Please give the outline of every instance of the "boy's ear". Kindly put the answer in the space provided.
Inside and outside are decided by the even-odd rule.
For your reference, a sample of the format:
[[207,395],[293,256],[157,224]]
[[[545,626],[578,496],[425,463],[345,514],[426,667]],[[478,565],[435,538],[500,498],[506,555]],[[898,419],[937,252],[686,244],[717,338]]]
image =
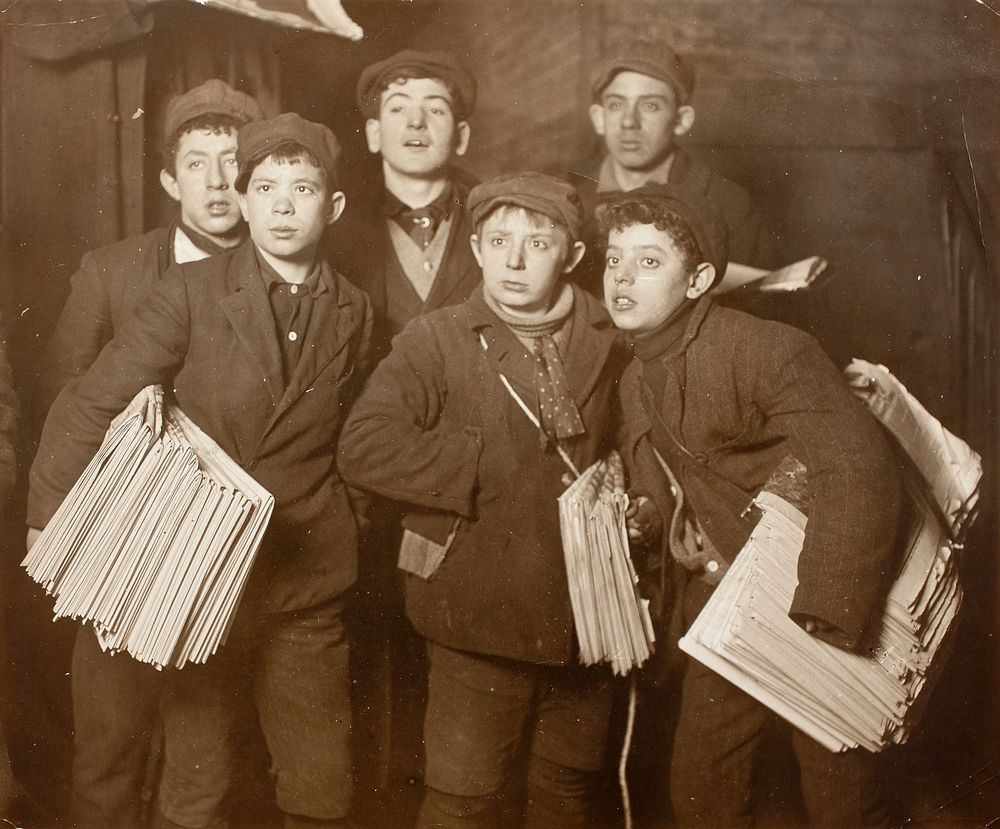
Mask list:
[[606,130],[605,124],[604,109],[602,105],[595,103],[590,106],[588,111],[593,128],[596,134],[603,137]]
[[346,206],[346,195],[341,191],[336,191],[330,197],[330,211],[327,217],[326,224],[331,225],[339,219],[343,212]]
[[248,212],[247,207],[246,194],[237,192],[236,195],[237,199],[244,222],[249,222]]
[[381,128],[380,121],[371,117],[365,124],[365,134],[368,148],[371,153],[378,154],[381,148]]
[[584,242],[579,240],[575,242],[567,253],[566,262],[563,268],[563,273],[569,273],[577,266],[585,254],[586,246]]
[[180,193],[179,186],[174,176],[165,169],[161,169],[159,178],[161,185],[168,195],[175,201],[180,201]]
[[690,105],[682,105],[676,109],[675,121],[673,130],[675,137],[681,137],[687,134],[693,126],[695,121],[695,109]]
[[479,267],[483,268],[483,258],[480,250],[479,241],[479,236],[474,232],[469,239],[472,252],[475,259]]
[[454,154],[459,157],[464,156],[469,146],[471,134],[471,127],[467,121],[463,120],[456,123],[456,130]]
[[699,264],[696,270],[689,278],[689,284],[685,296],[690,299],[695,299],[701,296],[711,288],[715,281],[716,270],[713,264],[707,263]]

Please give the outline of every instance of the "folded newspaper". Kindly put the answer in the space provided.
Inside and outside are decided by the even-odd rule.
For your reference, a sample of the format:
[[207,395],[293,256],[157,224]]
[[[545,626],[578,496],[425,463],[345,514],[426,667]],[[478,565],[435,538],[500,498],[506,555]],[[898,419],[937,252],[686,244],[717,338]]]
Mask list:
[[847,372],[851,382],[914,463],[904,481],[912,504],[905,551],[870,647],[863,655],[846,652],[811,636],[787,616],[797,582],[797,563],[808,519],[774,492],[761,492],[756,500],[763,517],[705,607],[681,641],[680,648],[735,684],[830,750],[840,751],[861,746],[875,753],[890,744],[905,742],[926,705],[927,693],[944,666],[953,625],[963,600],[955,555],[970,524],[981,472],[980,457],[938,423],[885,368],[854,360]]
[[607,461],[599,461],[587,469],[559,498],[561,529],[570,595],[582,664],[590,665],[608,662],[617,675],[625,675],[633,668],[640,667],[649,657],[655,640],[647,602],[637,592],[638,579],[630,558],[625,516],[628,500],[624,487],[624,473],[621,457],[613,451]]
[[105,649],[125,652],[158,668],[205,662],[225,641],[273,509],[273,498],[175,406],[144,405],[153,395],[144,388],[105,437],[105,441],[22,562],[29,575],[55,597],[54,615],[93,623]]

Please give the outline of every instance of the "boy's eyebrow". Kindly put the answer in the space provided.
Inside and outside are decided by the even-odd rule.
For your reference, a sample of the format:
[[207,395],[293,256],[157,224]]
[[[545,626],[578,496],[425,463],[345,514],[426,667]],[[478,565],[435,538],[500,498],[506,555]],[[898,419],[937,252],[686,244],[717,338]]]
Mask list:
[[[416,96],[404,90],[400,89],[388,93],[383,99],[383,105],[389,103],[393,98],[398,96],[406,98],[408,100],[413,100]],[[423,100],[440,100],[452,107],[452,100],[446,95],[434,93],[428,95],[418,96]]]

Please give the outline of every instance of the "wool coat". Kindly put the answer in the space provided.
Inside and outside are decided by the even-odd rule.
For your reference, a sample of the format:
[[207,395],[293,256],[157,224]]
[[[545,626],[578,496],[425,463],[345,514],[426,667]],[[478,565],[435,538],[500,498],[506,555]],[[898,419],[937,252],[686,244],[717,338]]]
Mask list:
[[[743,493],[746,506],[789,454],[807,467],[808,521],[798,567],[798,582],[790,612],[793,616],[812,617],[834,625],[837,645],[856,647],[894,569],[901,489],[896,458],[876,420],[853,395],[839,372],[812,337],[796,329],[720,306],[707,296],[698,300],[682,337],[661,359],[666,385],[644,394],[644,365],[636,358],[620,381],[623,418],[622,450],[633,477],[632,487],[653,498],[669,532],[677,501],[669,479],[653,452],[657,417],[692,455],[692,461]],[[670,468],[708,536],[731,517],[720,514],[731,494],[705,477]],[[720,554],[729,562],[739,552],[712,538]]]
[[79,268],[71,277],[71,292],[63,308],[44,355],[40,392],[41,411],[47,411],[59,392],[68,381],[85,373],[117,330],[158,282],[172,261],[171,249],[175,224],[152,230],[138,237],[131,237],[84,254]]
[[[504,373],[525,403],[537,412],[533,360],[525,348],[490,309],[479,289],[466,303],[415,319],[394,339],[392,351],[375,369],[345,424],[340,447],[340,468],[347,482],[410,505],[404,525],[424,534],[432,517],[460,518],[458,532],[442,564],[430,580],[407,573],[405,587],[407,614],[420,635],[449,648],[542,664],[563,665],[574,659],[575,643],[556,499],[565,488],[566,465],[551,447],[543,451],[539,432],[503,386],[499,374]],[[626,357],[620,339],[599,302],[575,288],[571,330],[565,349],[565,372],[571,392],[587,432],[562,443],[581,472],[612,446],[616,382]]]
[[[374,339],[377,358],[387,353],[392,339],[404,327],[388,319],[387,279],[406,279],[386,227],[385,190],[380,188],[378,192],[356,203],[350,198],[343,220],[332,227],[330,238],[330,256],[338,262],[347,278],[369,295],[376,321]],[[467,212],[464,208],[468,194],[477,181],[467,174],[456,170],[451,177],[455,195],[461,204],[453,212],[449,238],[430,293],[422,304],[414,293],[414,306],[408,309],[411,318],[466,301],[481,282],[481,272],[473,256],[469,242],[473,229]]]
[[297,367],[286,385],[282,373],[282,359],[267,291],[251,242],[234,251],[194,263],[174,266],[121,328],[82,379],[63,390],[48,416],[31,474],[28,507],[28,525],[43,528],[96,451],[111,420],[146,385],[159,383],[172,392],[181,409],[275,497],[275,509],[242,604],[266,613],[314,606],[345,591],[356,576],[356,526],[348,496],[336,468],[335,445],[345,412],[361,379],[372,327],[371,305],[365,295],[334,272],[327,291],[316,296]]

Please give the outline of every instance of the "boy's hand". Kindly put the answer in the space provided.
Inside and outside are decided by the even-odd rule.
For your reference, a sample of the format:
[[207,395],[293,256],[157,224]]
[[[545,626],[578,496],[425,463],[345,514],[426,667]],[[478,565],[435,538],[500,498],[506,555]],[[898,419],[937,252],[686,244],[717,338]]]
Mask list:
[[630,542],[637,546],[647,546],[656,541],[659,537],[662,530],[662,521],[658,511],[653,503],[645,496],[639,496],[631,500],[625,514],[627,531]]

